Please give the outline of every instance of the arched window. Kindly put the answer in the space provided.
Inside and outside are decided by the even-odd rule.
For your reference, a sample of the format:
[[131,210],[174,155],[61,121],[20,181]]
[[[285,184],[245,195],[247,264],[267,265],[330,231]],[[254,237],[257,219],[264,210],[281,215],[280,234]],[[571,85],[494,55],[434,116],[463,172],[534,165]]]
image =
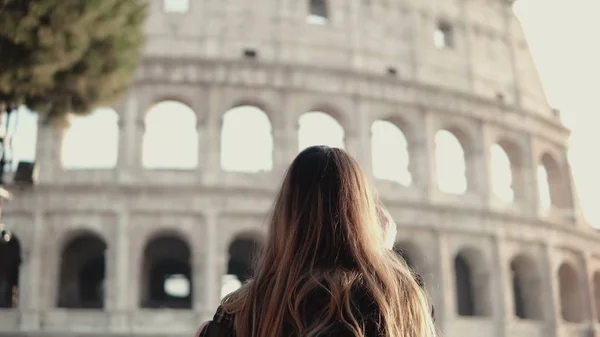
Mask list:
[[484,264],[481,260],[481,253],[473,249],[464,249],[455,256],[454,263],[457,311],[459,316],[489,316],[490,310],[488,281],[489,276]]
[[444,21],[440,21],[438,24],[434,33],[434,43],[437,49],[450,49],[454,47],[455,43],[454,34],[454,30],[452,26],[449,22]]
[[321,112],[309,112],[302,115],[299,119],[299,128],[298,132],[299,150],[301,151],[308,147],[316,145],[326,145],[331,147],[335,147],[343,149],[345,148],[344,140],[345,134],[344,129],[337,120],[327,113]]
[[467,178],[466,176],[467,170],[465,158],[465,152],[459,140],[452,132],[445,130],[441,130],[436,133],[435,140],[435,147],[438,187],[442,192],[452,194],[464,194],[467,190]]
[[62,164],[65,169],[111,169],[116,167],[118,158],[119,138],[119,129],[118,122],[119,118],[117,112],[109,108],[100,108],[93,111],[90,115],[84,116],[70,115],[70,126],[64,135],[62,147]]
[[225,171],[242,172],[248,172],[271,171],[273,167],[273,146],[272,126],[268,116],[264,111],[254,106],[239,106],[228,111],[224,114],[221,132],[221,166]]
[[580,277],[576,268],[567,263],[563,263],[559,268],[558,272],[559,282],[560,304],[562,317],[566,322],[579,323],[583,321],[584,311],[584,304]]
[[532,319],[539,320],[543,319],[543,311],[541,285],[541,278],[536,264],[530,257],[523,255],[518,255],[512,259],[510,264],[512,280],[514,311],[515,316],[522,319]]
[[593,279],[594,299],[594,303],[596,311],[596,319],[599,323],[600,321],[600,271],[596,271],[594,274]]
[[538,182],[540,203],[541,209],[547,209],[553,206],[561,208],[568,206],[568,200],[569,192],[564,187],[564,183],[559,164],[550,154],[546,153],[541,157],[541,161],[538,167]]
[[395,125],[388,121],[378,120],[372,123],[371,132],[372,164],[375,178],[394,181],[406,186],[412,184],[412,177],[409,171],[409,152],[407,139],[402,131]]
[[504,149],[498,143],[491,146],[491,159],[492,189],[494,194],[501,200],[504,202],[512,202],[514,198],[513,182],[512,165],[508,155]]
[[188,170],[195,169],[198,164],[199,138],[197,130],[197,118],[195,112],[188,106],[182,103],[175,101],[163,101],[153,106],[147,113],[145,120],[145,131],[143,140],[142,159],[143,167],[151,169],[177,169]]
[[187,243],[177,237],[169,235],[164,235],[151,240],[146,246],[144,252],[144,259],[141,279],[143,283],[142,287],[141,306],[147,308],[191,309],[193,288],[191,268],[191,256],[190,249]]
[[104,308],[105,266],[105,254],[107,247],[103,239],[94,234],[86,233],[77,236],[67,242],[62,251],[60,263],[60,277],[58,297],[58,307],[65,308],[82,308],[99,309]]
[[306,19],[307,23],[314,24],[326,24],[329,20],[327,0],[309,0],[309,14]]
[[0,238],[0,308],[16,308],[18,304],[19,270],[20,272],[21,256],[21,248],[20,243],[17,237],[7,233]]
[[227,268],[227,275],[223,285],[222,292],[223,296],[235,290],[253,276],[254,268],[257,256],[262,247],[261,243],[256,239],[249,236],[242,235],[234,239],[234,240],[229,247],[229,258]]

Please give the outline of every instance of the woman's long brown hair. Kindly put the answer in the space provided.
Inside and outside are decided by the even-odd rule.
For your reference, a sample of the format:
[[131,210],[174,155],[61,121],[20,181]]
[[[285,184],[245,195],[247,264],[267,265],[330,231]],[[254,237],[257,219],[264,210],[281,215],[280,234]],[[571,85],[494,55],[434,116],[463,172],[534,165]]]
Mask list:
[[[402,260],[384,245],[384,231],[378,219],[376,200],[370,184],[356,161],[341,149],[318,146],[303,150],[293,162],[287,172],[270,217],[269,236],[260,256],[253,280],[223,300],[225,310],[234,314],[236,337],[279,337],[291,332],[295,336],[313,337],[322,334],[335,322],[341,322],[352,331],[356,337],[365,337],[363,318],[353,313],[351,291],[360,285],[373,299],[380,317],[378,322],[381,335],[391,337],[432,337],[436,335],[426,295]],[[308,322],[302,313],[301,307],[312,291],[324,288],[329,296],[324,314]]]

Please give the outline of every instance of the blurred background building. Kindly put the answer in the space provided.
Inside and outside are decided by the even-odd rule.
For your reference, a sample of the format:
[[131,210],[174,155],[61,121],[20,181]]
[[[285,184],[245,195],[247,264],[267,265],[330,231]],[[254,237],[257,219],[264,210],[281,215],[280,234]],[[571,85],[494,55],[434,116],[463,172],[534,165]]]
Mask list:
[[[284,171],[299,150],[317,143],[344,148],[357,158],[370,175],[398,225],[397,250],[424,277],[436,308],[437,321],[445,336],[554,336],[558,337],[593,336],[600,328],[600,235],[583,219],[567,156],[568,129],[563,125],[559,111],[549,106],[519,21],[508,1],[309,0],[305,1],[152,0],[144,58],[130,92],[118,105],[97,110],[89,117],[74,117],[68,130],[37,129],[36,163],[40,168],[38,184],[33,188],[13,188],[14,199],[3,207],[3,220],[13,232],[9,241],[0,245],[0,336],[190,336],[202,321],[211,317],[222,296],[236,288],[251,275],[253,254],[263,243],[265,219]],[[35,115],[21,110],[19,128],[35,127]]]

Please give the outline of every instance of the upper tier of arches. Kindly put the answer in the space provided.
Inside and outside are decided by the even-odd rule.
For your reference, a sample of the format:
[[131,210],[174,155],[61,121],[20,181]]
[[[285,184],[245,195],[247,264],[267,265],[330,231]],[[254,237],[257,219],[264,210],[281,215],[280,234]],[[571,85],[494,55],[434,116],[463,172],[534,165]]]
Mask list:
[[[554,151],[541,151],[541,157],[527,160],[525,148],[520,138],[508,135],[499,135],[483,148],[473,130],[459,123],[439,124],[432,132],[423,134],[417,131],[420,125],[411,120],[398,117],[382,116],[372,120],[368,129],[364,131],[370,139],[367,144],[370,158],[358,158],[371,165],[365,169],[378,181],[402,187],[418,186],[429,180],[442,194],[455,195],[477,194],[488,188],[491,196],[503,204],[524,205],[537,195],[540,211],[546,213],[553,209],[568,209],[572,207],[567,169]],[[139,127],[141,147],[140,166],[146,170],[197,170],[211,155],[202,143],[218,142],[220,171],[227,173],[269,173],[276,169],[285,142],[296,136],[296,153],[309,146],[323,144],[340,148],[356,147],[356,125],[349,123],[339,109],[317,105],[296,116],[296,130],[281,126],[281,116],[275,116],[262,105],[248,102],[232,106],[224,112],[216,131],[203,124],[202,118],[188,105],[179,101],[168,100],[152,104],[144,116]],[[123,134],[118,115],[113,109],[102,108],[85,117],[76,117],[62,139],[62,169],[70,170],[92,169],[97,170],[114,169],[119,161],[119,152],[126,148],[121,145]],[[480,180],[482,168],[489,171],[489,183]],[[538,186],[538,191],[528,191],[526,186]],[[92,144],[93,152],[81,145]]]

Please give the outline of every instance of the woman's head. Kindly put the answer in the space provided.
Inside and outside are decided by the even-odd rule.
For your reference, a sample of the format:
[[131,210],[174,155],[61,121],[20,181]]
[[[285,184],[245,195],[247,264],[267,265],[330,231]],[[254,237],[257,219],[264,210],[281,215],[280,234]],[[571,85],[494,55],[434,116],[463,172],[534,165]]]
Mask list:
[[360,256],[372,250],[379,250],[385,246],[385,227],[378,226],[377,205],[370,186],[356,161],[341,149],[322,146],[313,146],[303,151],[295,158],[288,171],[275,204],[270,225],[270,238],[269,247],[271,258],[294,262],[296,267],[306,272],[316,269],[344,268],[350,270],[355,270]]
[[[268,239],[262,253],[253,282],[226,300],[226,307],[237,313],[236,329],[240,337],[272,337],[280,335],[284,321],[293,321],[298,333],[308,336],[316,334],[331,321],[342,320],[360,331],[359,318],[343,310],[350,307],[349,291],[359,285],[373,297],[382,318],[382,327],[388,336],[432,336],[433,332],[425,297],[406,265],[390,250],[395,234],[395,224],[387,212],[377,200],[370,184],[356,161],[343,150],[324,146],[315,146],[306,149],[297,156],[289,168],[272,210]],[[330,309],[320,322],[304,323],[298,308],[313,290],[326,287],[330,295]]]

